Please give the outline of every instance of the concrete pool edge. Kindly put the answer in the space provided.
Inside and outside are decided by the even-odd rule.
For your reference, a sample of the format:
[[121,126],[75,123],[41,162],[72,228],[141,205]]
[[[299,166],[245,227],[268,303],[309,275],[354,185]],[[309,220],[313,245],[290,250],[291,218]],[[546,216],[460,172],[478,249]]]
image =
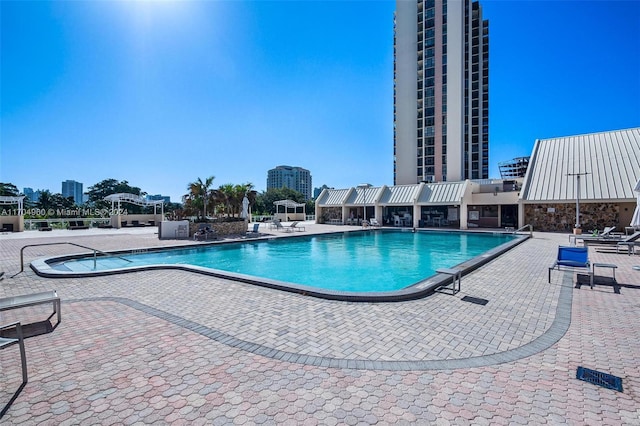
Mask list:
[[[329,290],[276,280],[191,265],[179,264],[172,265],[162,264],[112,269],[107,271],[81,272],[62,271],[52,268],[50,264],[80,257],[90,257],[89,254],[77,254],[49,257],[35,260],[30,263],[31,269],[39,276],[47,278],[74,278],[93,277],[154,270],[178,270],[206,275],[238,282],[330,300],[354,302],[396,302],[420,299],[432,294],[438,289],[451,283],[453,279],[450,275],[438,273],[407,287],[399,290],[384,292],[350,292]],[[460,270],[464,276],[520,244],[529,239],[530,235],[515,235],[514,239],[491,249],[475,257],[452,267]],[[107,253],[115,256],[141,252],[151,252],[202,246],[179,246],[144,248],[125,250],[111,251]],[[229,241],[213,242],[205,245],[240,244],[244,242],[267,240],[275,237],[246,239]],[[468,233],[499,233],[494,231],[471,231]],[[332,234],[340,234],[364,231],[341,231]],[[299,237],[310,236],[310,234],[291,237]]]

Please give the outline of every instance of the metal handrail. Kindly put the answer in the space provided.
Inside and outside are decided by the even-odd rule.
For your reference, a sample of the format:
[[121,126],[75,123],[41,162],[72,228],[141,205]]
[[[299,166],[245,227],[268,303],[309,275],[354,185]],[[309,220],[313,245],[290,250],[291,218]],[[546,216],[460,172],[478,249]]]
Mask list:
[[515,234],[526,229],[528,227],[529,229],[530,237],[533,237],[533,228],[531,224],[527,224],[518,229],[513,232]]
[[[70,242],[56,242],[52,243],[48,243],[32,244],[23,246],[20,251],[20,257],[21,269],[19,273],[24,272],[24,257],[23,253],[25,248],[30,247],[41,246],[56,245],[67,244],[87,249],[93,251],[94,263],[94,270],[96,267],[97,257],[97,253],[101,253],[107,257],[115,257],[119,258],[128,262],[132,262],[132,260],[127,259],[123,257],[116,255],[107,253],[97,249]],[[17,272],[14,276],[19,274]]]

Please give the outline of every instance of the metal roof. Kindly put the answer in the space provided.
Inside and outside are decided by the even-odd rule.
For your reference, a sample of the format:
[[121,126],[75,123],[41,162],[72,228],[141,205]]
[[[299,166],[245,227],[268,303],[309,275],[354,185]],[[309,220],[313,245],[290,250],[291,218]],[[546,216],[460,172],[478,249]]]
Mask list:
[[322,206],[342,206],[348,193],[349,193],[350,189],[325,189],[316,201],[316,204]]
[[345,201],[344,205],[374,205],[375,200],[378,193],[381,187],[368,187],[360,186],[354,188]]
[[136,194],[126,193],[116,193],[104,197],[104,200],[111,201],[112,203],[117,202],[126,202],[137,205],[142,206],[150,206],[163,205],[165,201],[161,200],[147,200],[142,196]]
[[580,188],[580,201],[634,201],[636,197],[633,190],[640,177],[640,128],[630,129],[540,140],[536,141],[521,193],[521,197],[524,202],[539,202],[546,201],[553,202],[574,201],[576,197],[577,182],[579,174]]
[[289,207],[293,208],[306,206],[306,204],[304,203],[298,203],[292,200],[284,200],[274,201],[273,204],[277,206],[286,206],[288,209]]
[[449,182],[426,184],[418,197],[417,204],[445,204],[449,205],[454,204],[461,204],[463,196],[465,192],[467,184],[466,180],[461,182]]
[[24,196],[0,196],[0,204],[17,204],[21,202],[26,197]]
[[379,200],[379,204],[384,205],[412,205],[415,203],[415,199],[420,186],[419,184],[415,184],[411,185],[402,185],[387,187],[384,190]]

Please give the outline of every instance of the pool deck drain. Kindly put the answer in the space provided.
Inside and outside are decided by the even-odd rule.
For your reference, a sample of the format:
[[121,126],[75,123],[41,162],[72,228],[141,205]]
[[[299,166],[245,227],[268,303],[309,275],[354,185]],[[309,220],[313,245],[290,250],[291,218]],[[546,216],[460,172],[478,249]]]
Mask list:
[[605,373],[582,367],[577,367],[576,377],[577,379],[599,386],[609,389],[611,389],[619,392],[623,392],[622,379],[607,373]]
[[463,301],[472,303],[480,305],[488,305],[486,304],[490,301],[486,299],[469,296],[464,296],[461,300]]

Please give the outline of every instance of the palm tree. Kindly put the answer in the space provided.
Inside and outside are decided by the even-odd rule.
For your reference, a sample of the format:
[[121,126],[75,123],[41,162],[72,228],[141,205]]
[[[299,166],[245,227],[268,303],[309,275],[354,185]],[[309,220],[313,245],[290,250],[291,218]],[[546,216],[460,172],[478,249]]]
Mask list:
[[228,218],[233,211],[233,203],[235,195],[234,186],[233,184],[225,184],[218,187],[219,200],[224,206],[224,212],[227,214]]
[[200,177],[195,181],[188,184],[189,193],[182,197],[185,203],[189,208],[197,211],[198,218],[203,217],[206,219],[207,215],[207,205],[210,204],[212,196],[211,189],[212,184],[215,177],[211,176],[202,181]]
[[242,202],[245,196],[246,196],[249,202],[249,206],[255,205],[256,197],[256,191],[253,190],[254,186],[253,184],[248,182],[240,185],[236,185],[235,189],[237,194],[238,200],[238,211],[241,211],[242,207]]
[[242,209],[242,201],[246,195],[249,200],[251,206],[255,201],[255,191],[253,191],[253,184],[249,183],[244,184],[226,184],[219,187],[218,191],[221,197],[221,201],[224,203],[227,216],[234,216],[239,215]]
[[48,210],[53,208],[54,206],[51,192],[48,190],[44,190],[42,191],[41,191],[39,199],[36,205],[39,209],[47,211]]

